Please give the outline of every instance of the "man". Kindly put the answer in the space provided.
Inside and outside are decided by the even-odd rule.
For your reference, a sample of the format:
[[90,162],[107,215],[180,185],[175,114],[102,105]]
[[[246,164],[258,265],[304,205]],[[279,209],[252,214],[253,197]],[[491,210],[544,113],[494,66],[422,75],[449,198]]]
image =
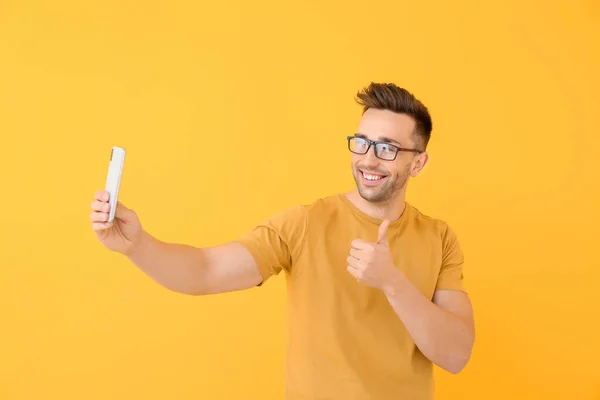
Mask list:
[[169,290],[192,295],[206,295],[250,288],[260,285],[270,277],[284,271],[288,280],[291,329],[289,339],[286,386],[286,400],[315,399],[433,399],[433,363],[452,373],[460,372],[469,360],[474,340],[473,311],[463,284],[463,257],[456,235],[445,222],[426,216],[405,201],[408,179],[417,176],[428,161],[426,149],[433,126],[427,108],[410,93],[396,85],[373,83],[358,93],[357,101],[364,109],[356,134],[348,137],[347,145],[352,155],[352,170],[357,190],[316,200],[311,205],[300,205],[276,214],[236,240],[218,246],[202,248],[160,241],[144,231],[134,211],[118,203],[115,222],[105,223],[109,210],[107,192],[98,191],[92,204],[91,224],[99,240],[109,249],[123,254],[150,277]]

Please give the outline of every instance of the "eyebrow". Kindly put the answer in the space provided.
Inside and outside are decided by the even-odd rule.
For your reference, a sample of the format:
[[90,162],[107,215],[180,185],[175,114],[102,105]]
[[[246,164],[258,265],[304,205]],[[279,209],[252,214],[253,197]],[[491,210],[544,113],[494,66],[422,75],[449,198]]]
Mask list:
[[[403,147],[403,145],[399,142],[390,138],[384,136],[380,136],[377,140],[383,142],[391,143],[393,144],[397,144],[398,146]],[[367,138],[366,135],[359,133],[358,133],[354,136],[365,138]]]

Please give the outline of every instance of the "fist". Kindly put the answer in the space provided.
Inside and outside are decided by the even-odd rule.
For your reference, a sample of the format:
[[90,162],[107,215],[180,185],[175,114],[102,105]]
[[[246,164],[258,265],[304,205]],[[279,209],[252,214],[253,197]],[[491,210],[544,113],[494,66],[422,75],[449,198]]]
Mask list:
[[388,242],[388,236],[387,231],[390,222],[384,219],[379,229],[377,242],[374,243],[359,239],[352,240],[350,253],[347,259],[348,266],[347,270],[357,281],[368,286],[383,290],[383,289],[399,272],[393,262]]

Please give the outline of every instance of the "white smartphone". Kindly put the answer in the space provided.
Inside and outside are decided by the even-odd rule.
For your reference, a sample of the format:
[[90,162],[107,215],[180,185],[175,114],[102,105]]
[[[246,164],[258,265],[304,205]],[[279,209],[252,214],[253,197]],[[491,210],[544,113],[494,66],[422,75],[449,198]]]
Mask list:
[[109,194],[110,198],[109,199],[110,209],[108,222],[112,222],[114,220],[117,204],[123,169],[126,151],[122,148],[117,146],[113,146],[110,159],[105,189]]

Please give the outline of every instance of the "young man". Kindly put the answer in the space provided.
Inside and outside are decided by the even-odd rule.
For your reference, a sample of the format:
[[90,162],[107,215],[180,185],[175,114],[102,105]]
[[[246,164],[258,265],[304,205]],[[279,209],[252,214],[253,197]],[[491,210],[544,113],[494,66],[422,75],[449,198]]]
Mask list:
[[150,277],[170,290],[193,295],[213,294],[255,287],[283,270],[289,281],[290,328],[285,398],[289,400],[312,399],[433,399],[433,363],[452,373],[460,372],[469,360],[474,340],[474,325],[472,307],[463,285],[463,256],[456,236],[446,223],[422,214],[405,200],[408,178],[417,176],[429,159],[426,150],[433,124],[427,108],[410,93],[396,85],[373,83],[357,94],[357,101],[364,109],[356,134],[347,138],[347,145],[352,155],[352,170],[357,190],[316,200],[311,205],[300,205],[274,215],[237,240],[217,246],[202,248],[160,241],[144,231],[134,211],[118,203],[115,222],[106,225],[109,209],[106,191],[96,193],[91,215],[92,227],[99,240],[109,249],[123,254]]

